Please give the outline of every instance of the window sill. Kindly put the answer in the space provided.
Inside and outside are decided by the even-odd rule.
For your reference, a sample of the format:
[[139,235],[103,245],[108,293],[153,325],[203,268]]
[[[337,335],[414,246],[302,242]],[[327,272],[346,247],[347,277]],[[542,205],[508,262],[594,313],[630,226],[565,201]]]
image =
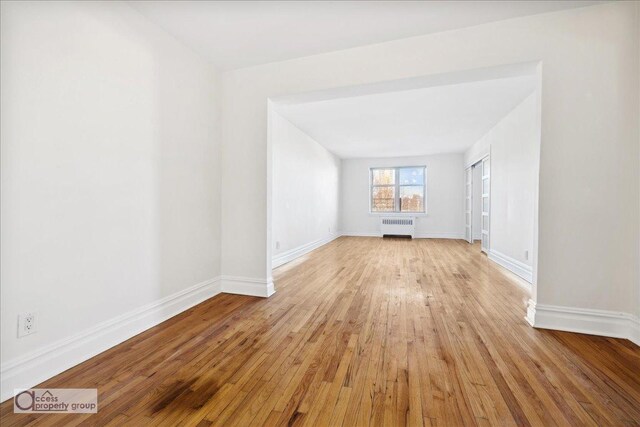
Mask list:
[[428,212],[413,213],[401,212],[379,212],[381,213],[375,212],[368,212],[369,216],[382,216],[395,217],[399,216],[404,217],[424,217],[428,216]]

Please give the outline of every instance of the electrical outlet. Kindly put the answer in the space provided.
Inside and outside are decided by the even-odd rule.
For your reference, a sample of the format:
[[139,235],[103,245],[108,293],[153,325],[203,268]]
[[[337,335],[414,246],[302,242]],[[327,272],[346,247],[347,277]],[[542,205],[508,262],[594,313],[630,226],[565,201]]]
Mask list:
[[280,242],[278,241],[276,241],[275,247],[276,249],[280,249]]
[[527,250],[525,250],[524,255],[525,260],[529,260],[529,251]]
[[18,315],[18,338],[23,337],[37,332],[37,312],[30,312]]

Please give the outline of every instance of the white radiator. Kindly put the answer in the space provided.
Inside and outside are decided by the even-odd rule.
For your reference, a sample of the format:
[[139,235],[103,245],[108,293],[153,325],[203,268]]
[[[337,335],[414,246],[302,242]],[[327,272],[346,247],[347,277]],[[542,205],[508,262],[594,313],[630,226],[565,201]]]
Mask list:
[[408,235],[414,238],[415,232],[415,218],[402,218],[382,217],[381,220],[381,231],[382,235]]

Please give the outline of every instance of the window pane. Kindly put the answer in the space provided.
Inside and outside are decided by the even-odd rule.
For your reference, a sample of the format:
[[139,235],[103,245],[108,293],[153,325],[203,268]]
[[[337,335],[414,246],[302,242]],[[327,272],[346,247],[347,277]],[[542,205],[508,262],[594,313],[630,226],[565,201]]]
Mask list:
[[424,210],[423,189],[425,188],[422,186],[401,186],[400,189],[400,212],[423,212]]
[[373,185],[391,185],[395,184],[395,169],[392,168],[388,169],[372,169],[372,181]]
[[424,185],[424,167],[417,167],[413,168],[399,168],[399,175],[400,185]]
[[372,190],[372,212],[393,212],[395,209],[395,187],[391,186],[386,187],[374,187]]

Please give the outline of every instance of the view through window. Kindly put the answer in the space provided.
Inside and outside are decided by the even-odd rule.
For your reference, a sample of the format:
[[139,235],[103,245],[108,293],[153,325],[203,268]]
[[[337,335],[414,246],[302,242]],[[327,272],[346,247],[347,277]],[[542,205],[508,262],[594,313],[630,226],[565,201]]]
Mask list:
[[426,166],[417,166],[415,167],[404,167],[372,168],[370,171],[370,182],[371,212],[383,213],[388,212],[417,213],[425,213],[425,184]]

